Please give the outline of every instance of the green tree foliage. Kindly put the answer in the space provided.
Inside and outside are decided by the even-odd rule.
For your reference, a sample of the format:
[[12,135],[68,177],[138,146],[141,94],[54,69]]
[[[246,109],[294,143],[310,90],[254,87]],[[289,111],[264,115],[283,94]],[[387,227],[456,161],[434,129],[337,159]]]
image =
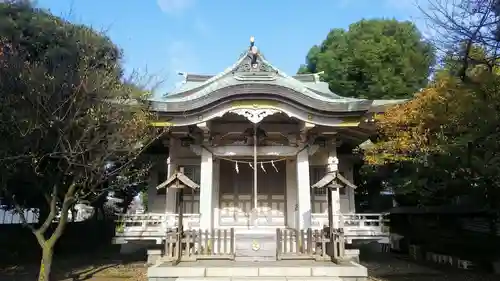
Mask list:
[[414,24],[410,22],[401,22],[394,20],[364,20],[350,25],[348,30],[338,29],[332,29],[320,46],[312,46],[306,58],[306,64],[300,67],[298,73],[315,73],[323,71],[322,79],[329,83],[330,89],[334,92],[343,96],[373,99],[408,98],[416,91],[425,86],[435,59],[434,51],[430,44],[425,41]]
[[[39,225],[30,225],[23,221],[33,232],[42,250],[39,280],[49,280],[54,246],[63,233],[68,220],[68,212],[74,204],[102,197],[115,182],[134,182],[146,173],[139,159],[140,154],[159,134],[149,125],[153,118],[142,101],[134,97],[142,97],[145,91],[129,82],[124,81],[120,62],[122,53],[108,38],[84,26],[74,25],[52,15],[44,10],[36,9],[25,1],[12,4],[0,4],[0,136],[0,172],[0,197],[3,203],[23,213],[23,209],[36,207],[42,210]],[[49,227],[60,213],[54,232],[48,232]]]
[[498,211],[500,206],[500,186],[499,169],[500,151],[498,145],[498,130],[500,123],[498,111],[500,107],[499,83],[498,14],[498,0],[451,1],[441,0],[429,0],[428,6],[422,11],[429,21],[433,31],[432,43],[443,54],[441,62],[433,80],[428,86],[417,92],[412,100],[404,104],[388,109],[385,114],[377,118],[379,137],[378,141],[364,152],[366,163],[364,169],[368,175],[391,175],[384,178],[384,184],[394,187],[397,193],[404,195],[405,203],[429,205],[449,204],[459,197],[461,203],[473,204],[477,207],[486,207]]
[[500,191],[500,147],[497,140],[500,121],[498,110],[500,106],[500,81],[498,61],[493,60],[488,51],[479,44],[468,45],[467,41],[462,41],[459,48],[463,52],[454,54],[451,50],[444,58],[442,68],[438,70],[433,81],[411,100],[404,104],[388,109],[384,114],[377,117],[377,125],[380,136],[377,142],[363,153],[368,164],[365,168],[370,172],[377,174],[384,170],[394,175],[386,180],[401,192],[410,194],[418,200],[412,203],[427,204],[449,204],[450,198],[468,198],[470,204],[499,209]]
[[377,124],[380,136],[376,143],[364,151],[364,156],[367,163],[366,169],[372,173],[378,174],[382,172],[392,175],[384,180],[389,184],[397,188],[400,193],[412,194],[419,204],[449,204],[451,198],[468,197],[470,204],[498,209],[500,197],[500,147],[498,142],[500,119],[498,112],[500,105],[500,76],[482,65],[478,65],[467,70],[468,78],[464,83],[459,77],[451,76],[448,68],[440,71],[433,82],[419,93],[409,102],[389,109],[382,115],[377,117]]
[[481,207],[488,207],[496,211],[500,210],[500,150],[498,140],[500,120],[499,110],[500,104],[499,52],[498,37],[492,35],[498,34],[498,0],[476,1],[462,1],[430,0],[430,8],[423,12],[433,24],[435,36],[433,42],[445,55],[432,83],[416,94],[414,98],[405,104],[393,107],[377,118],[380,137],[378,141],[364,153],[367,163],[366,170],[377,173],[389,171],[392,176],[385,180],[399,191],[412,195],[413,203],[426,204],[449,204],[452,198],[461,198],[461,202],[466,202]]

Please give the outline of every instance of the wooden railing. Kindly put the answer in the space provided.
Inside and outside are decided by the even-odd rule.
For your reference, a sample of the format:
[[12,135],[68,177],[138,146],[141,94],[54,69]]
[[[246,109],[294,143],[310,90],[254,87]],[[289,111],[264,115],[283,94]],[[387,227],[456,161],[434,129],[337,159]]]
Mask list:
[[[368,237],[372,236],[376,237],[388,235],[389,231],[388,222],[383,214],[377,213],[353,213],[349,214],[334,215],[335,221],[333,225],[344,229],[345,236],[364,236]],[[312,229],[320,229],[328,225],[328,214],[324,213],[312,213]]]
[[[184,228],[189,228],[187,229],[195,228],[199,228],[200,224],[200,214],[183,214],[183,224]],[[166,217],[166,227],[169,228],[174,228],[178,226],[178,221],[179,215],[177,214],[167,214]]]
[[235,246],[234,241],[235,233],[233,228],[229,229],[218,229],[209,231],[195,230],[188,230],[184,231],[182,236],[178,233],[173,232],[168,234],[166,238],[165,245],[164,260],[169,261],[195,261],[199,259],[222,259],[233,260],[235,256]]
[[360,228],[370,226],[382,227],[385,225],[385,221],[386,221],[383,214],[377,213],[370,213],[364,214],[360,213],[360,214],[355,213],[353,214],[344,214],[342,215],[343,219],[343,223],[345,227],[358,227]]
[[[147,213],[148,214],[127,214],[118,216],[116,234],[118,236],[141,237],[147,237],[164,236],[167,230],[170,229],[176,228],[178,224],[178,214]],[[198,228],[200,216],[199,214],[184,214],[183,222],[184,228]]]
[[340,259],[344,257],[345,247],[345,242],[343,233],[340,231],[336,231],[332,239],[327,231],[323,230],[314,230],[310,228],[305,230],[287,229],[277,229],[277,243],[276,252],[277,260],[290,259],[312,259],[319,260]]

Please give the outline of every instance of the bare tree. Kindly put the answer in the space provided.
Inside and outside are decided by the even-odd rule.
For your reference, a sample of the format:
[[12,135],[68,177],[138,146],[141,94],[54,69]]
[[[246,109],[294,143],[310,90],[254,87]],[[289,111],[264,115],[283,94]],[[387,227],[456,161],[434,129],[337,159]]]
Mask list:
[[[467,70],[476,65],[485,65],[490,72],[498,64],[500,40],[500,20],[499,16],[500,8],[500,1],[496,0],[429,0],[426,6],[419,8],[425,16],[429,27],[433,32],[433,42],[436,47],[446,59],[452,58],[456,64],[457,74],[464,82],[467,78]],[[482,54],[478,55],[478,48],[480,48]]]

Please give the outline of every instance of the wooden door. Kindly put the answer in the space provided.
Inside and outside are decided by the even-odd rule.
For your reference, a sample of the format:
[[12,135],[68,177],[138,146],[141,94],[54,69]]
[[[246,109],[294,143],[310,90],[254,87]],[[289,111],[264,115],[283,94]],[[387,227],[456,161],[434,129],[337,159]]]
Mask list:
[[258,193],[258,212],[257,225],[284,226],[285,222],[286,203],[285,199],[286,181],[286,161],[274,162],[274,166],[270,163],[266,163],[262,165],[258,165],[258,187],[257,185]]
[[251,226],[250,217],[252,209],[252,195],[253,171],[248,164],[242,163],[238,163],[238,171],[235,170],[236,163],[228,161],[221,161],[220,166],[220,184],[219,188],[220,192],[220,213],[220,226]]
[[284,225],[285,217],[284,215],[286,206],[285,196],[286,184],[286,167],[284,161],[278,162],[274,164],[276,169],[269,164],[264,164],[265,171],[258,165],[258,169],[257,204],[258,202],[257,217],[252,217],[252,213],[254,202],[253,186],[254,170],[248,163],[238,163],[238,171],[236,171],[234,162],[222,161],[220,168],[220,226],[250,226],[254,224],[253,219],[257,220],[258,225]]

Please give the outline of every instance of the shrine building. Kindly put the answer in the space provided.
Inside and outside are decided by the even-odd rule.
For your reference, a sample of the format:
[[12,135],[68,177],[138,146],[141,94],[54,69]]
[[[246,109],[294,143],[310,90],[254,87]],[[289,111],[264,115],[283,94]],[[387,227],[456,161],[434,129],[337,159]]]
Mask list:
[[[372,100],[344,97],[330,91],[328,84],[320,80],[321,74],[288,75],[267,61],[251,39],[251,44],[234,63],[225,70],[215,75],[186,74],[181,86],[161,99],[150,102],[150,109],[159,116],[158,127],[169,127],[169,132],[161,141],[160,153],[152,155],[156,162],[150,174],[147,211],[143,214],[128,214],[122,219],[123,226],[115,239],[117,243],[131,243],[138,240],[154,240],[162,244],[167,230],[177,228],[181,214],[183,230],[204,231],[222,231],[230,229],[238,249],[238,233],[265,233],[276,235],[276,229],[315,231],[330,225],[337,229],[342,228],[347,244],[357,239],[382,239],[385,235],[380,214],[356,214],[354,174],[354,165],[358,159],[353,150],[374,135],[373,115],[402,100]],[[199,187],[183,189],[181,198],[176,188],[166,188],[168,178],[180,172]],[[320,182],[331,175],[327,188]]]

